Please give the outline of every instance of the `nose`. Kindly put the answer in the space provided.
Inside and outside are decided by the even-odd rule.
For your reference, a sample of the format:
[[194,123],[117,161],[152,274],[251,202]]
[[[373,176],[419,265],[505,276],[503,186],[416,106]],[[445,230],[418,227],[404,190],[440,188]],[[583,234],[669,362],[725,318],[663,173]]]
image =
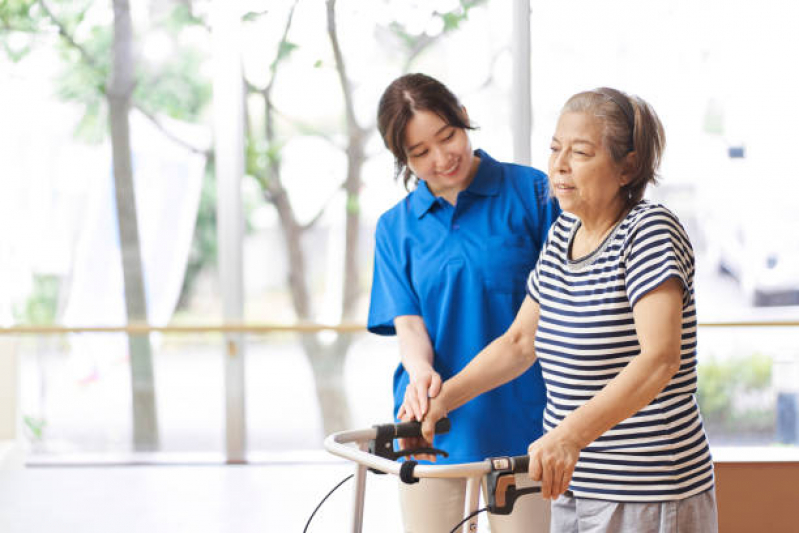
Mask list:
[[562,173],[568,171],[569,167],[569,159],[567,156],[567,150],[563,149],[551,152],[550,163],[550,174],[557,173]]
[[436,146],[432,148],[432,152],[434,159],[435,165],[437,170],[442,170],[448,168],[450,162],[450,158],[444,149],[440,146]]

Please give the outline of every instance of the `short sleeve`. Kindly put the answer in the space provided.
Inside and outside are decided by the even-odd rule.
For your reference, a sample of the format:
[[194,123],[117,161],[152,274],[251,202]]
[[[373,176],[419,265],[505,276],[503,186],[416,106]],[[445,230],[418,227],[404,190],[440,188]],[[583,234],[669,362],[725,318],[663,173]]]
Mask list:
[[683,287],[683,306],[687,305],[692,298],[694,269],[694,259],[692,247],[685,231],[674,215],[664,208],[656,207],[643,215],[629,235],[626,245],[626,290],[631,308],[645,295],[672,277],[679,279]]
[[393,321],[395,317],[405,315],[421,315],[418,299],[411,285],[410,266],[407,255],[399,252],[400,231],[390,231],[384,216],[378,222],[375,237],[374,269],[367,328],[371,332],[382,335],[392,335],[396,334]]

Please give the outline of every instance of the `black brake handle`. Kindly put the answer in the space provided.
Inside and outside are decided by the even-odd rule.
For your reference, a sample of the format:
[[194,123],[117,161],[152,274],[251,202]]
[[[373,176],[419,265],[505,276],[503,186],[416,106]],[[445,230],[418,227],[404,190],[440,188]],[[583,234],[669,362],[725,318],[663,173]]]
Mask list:
[[[368,442],[368,451],[378,456],[392,460],[416,454],[430,454],[448,456],[446,452],[439,449],[427,447],[395,451],[394,444],[394,439],[421,437],[421,421],[410,421],[391,424],[384,424],[372,426],[376,429],[376,437]],[[449,418],[442,418],[435,424],[434,434],[444,434],[450,430],[451,424]],[[373,469],[372,472],[383,473]]]

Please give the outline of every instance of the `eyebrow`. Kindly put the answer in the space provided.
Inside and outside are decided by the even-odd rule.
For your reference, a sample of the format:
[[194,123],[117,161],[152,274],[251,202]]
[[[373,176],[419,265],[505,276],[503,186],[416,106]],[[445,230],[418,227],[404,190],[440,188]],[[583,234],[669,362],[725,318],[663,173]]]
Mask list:
[[[410,152],[413,151],[421,145],[425,143],[423,141],[412,146],[410,146],[406,148],[406,152]],[[450,124],[446,124],[440,128],[434,135],[435,138],[445,130],[451,126]]]
[[[590,140],[577,138],[578,139],[573,140],[572,144],[586,144],[592,146],[596,146],[596,144]],[[554,136],[553,135],[552,140],[553,141],[560,143],[561,141]]]

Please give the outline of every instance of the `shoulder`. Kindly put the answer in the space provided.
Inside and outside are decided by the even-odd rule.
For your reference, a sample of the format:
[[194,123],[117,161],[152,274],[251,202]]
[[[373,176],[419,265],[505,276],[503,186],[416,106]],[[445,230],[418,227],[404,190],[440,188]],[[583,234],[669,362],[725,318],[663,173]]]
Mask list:
[[532,186],[537,188],[544,187],[548,187],[547,175],[542,171],[534,167],[513,163],[501,162],[497,164],[502,170],[502,174],[505,180],[510,184],[517,184],[521,186]]
[[625,245],[627,249],[647,248],[659,242],[669,242],[684,255],[693,256],[693,249],[689,236],[676,215],[665,206],[648,202],[644,200],[633,208],[628,215],[623,229]]
[[579,221],[578,217],[566,212],[561,212],[560,214],[549,229],[548,240],[554,240],[563,242],[567,241],[575,226]]
[[687,237],[685,230],[676,215],[666,207],[662,205],[643,200],[633,208],[627,216],[626,227],[628,235],[639,233],[643,231],[670,231],[681,236]]
[[408,217],[412,215],[412,198],[415,191],[411,191],[393,206],[381,214],[377,221],[376,230],[376,235],[379,236],[383,233],[392,233],[406,225],[408,221]]

